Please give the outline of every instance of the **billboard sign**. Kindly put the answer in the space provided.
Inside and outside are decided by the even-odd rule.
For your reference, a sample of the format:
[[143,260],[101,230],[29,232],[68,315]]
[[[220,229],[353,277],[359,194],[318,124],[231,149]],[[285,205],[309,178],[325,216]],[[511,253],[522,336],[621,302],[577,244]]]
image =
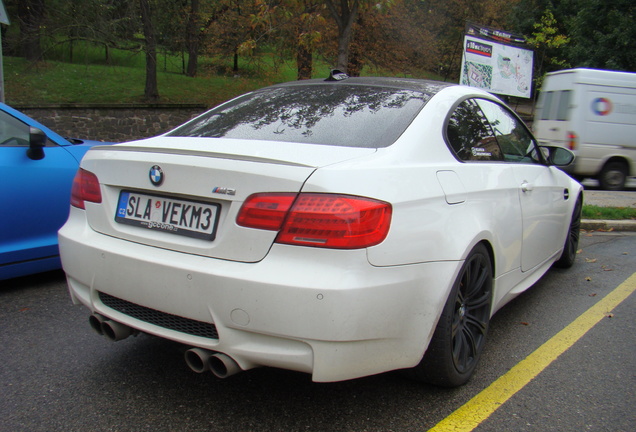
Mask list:
[[525,39],[519,35],[469,23],[466,28],[463,50],[460,78],[460,84],[481,88],[496,94],[528,98],[531,98],[531,89],[533,66],[533,51],[524,44]]

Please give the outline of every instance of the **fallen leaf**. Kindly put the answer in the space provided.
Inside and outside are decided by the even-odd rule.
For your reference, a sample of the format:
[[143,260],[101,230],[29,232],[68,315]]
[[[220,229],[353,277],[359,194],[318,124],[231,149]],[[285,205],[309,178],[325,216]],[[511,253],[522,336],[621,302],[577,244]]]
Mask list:
[[593,263],[597,262],[597,259],[593,259],[587,258],[585,259],[587,263]]
[[31,308],[26,307],[21,309],[20,308],[19,312],[25,312],[29,310]]
[[580,249],[576,251],[576,254],[579,254],[583,252],[583,251],[584,250]]
[[615,269],[611,268],[610,268],[606,266],[602,266],[603,271],[612,271]]
[[528,326],[530,324],[527,322],[521,322],[522,325]]
[[590,297],[594,297],[598,294],[594,293],[593,294],[589,294]]
[[590,277],[586,277],[585,279],[586,281],[590,281],[593,279]]

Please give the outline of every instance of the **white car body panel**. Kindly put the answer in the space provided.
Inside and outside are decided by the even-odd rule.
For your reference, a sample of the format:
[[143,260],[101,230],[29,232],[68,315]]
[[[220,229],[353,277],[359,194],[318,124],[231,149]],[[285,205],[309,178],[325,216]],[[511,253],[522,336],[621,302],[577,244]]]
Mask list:
[[[186,254],[177,254],[163,249],[122,241],[83,229],[84,213],[72,208],[69,222],[60,233],[69,286],[74,302],[83,304],[91,310],[147,333],[225,353],[232,356],[244,370],[261,364],[312,373],[314,381],[334,381],[383,372],[388,362],[398,368],[414,366],[420,359],[447,295],[447,289],[440,289],[441,282],[453,278],[461,263],[457,261],[393,267],[373,267],[366,262],[365,251],[336,251],[275,245],[265,259],[258,263],[241,263]],[[97,294],[98,289],[119,298],[170,314],[181,315],[186,311],[190,319],[214,323],[219,333],[219,340],[204,339],[150,325],[102,306]],[[80,248],[83,252],[80,258],[71,252]],[[296,323],[291,329],[288,322]]]
[[[313,381],[336,381],[415,366],[421,361],[450,292],[465,259],[478,243],[486,244],[493,257],[494,278],[492,314],[542,276],[562,253],[574,204],[582,190],[580,185],[556,168],[544,165],[484,162],[460,163],[448,149],[442,128],[458,98],[472,96],[498,101],[484,91],[449,86],[433,96],[394,145],[377,149],[208,138],[161,137],[89,151],[80,166],[98,177],[103,200],[100,204],[87,202],[85,211],[72,207],[68,221],[59,233],[61,256],[73,301],[102,316],[138,330],[189,345],[227,354],[243,369],[266,365],[311,373]],[[275,244],[277,232],[240,227],[235,220],[245,198],[257,192],[334,193],[367,197],[392,204],[391,230],[380,244],[362,249],[339,250]],[[220,205],[217,236],[212,242],[117,223],[114,218],[121,189],[213,202]],[[159,312],[214,325],[219,338],[205,338],[151,324],[105,306],[99,292]],[[147,175],[152,165],[161,165],[166,179],[160,187],[151,186]],[[213,193],[215,186],[234,193]]]

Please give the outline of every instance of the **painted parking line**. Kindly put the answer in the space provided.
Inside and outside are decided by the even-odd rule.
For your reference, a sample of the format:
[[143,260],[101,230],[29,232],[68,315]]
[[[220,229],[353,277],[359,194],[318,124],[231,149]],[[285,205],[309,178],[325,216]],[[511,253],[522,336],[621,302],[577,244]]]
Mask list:
[[636,290],[636,272],[625,281],[575,320],[485,389],[465,404],[428,431],[431,432],[468,432],[473,430],[483,422],[503,404],[526,385],[576,342]]

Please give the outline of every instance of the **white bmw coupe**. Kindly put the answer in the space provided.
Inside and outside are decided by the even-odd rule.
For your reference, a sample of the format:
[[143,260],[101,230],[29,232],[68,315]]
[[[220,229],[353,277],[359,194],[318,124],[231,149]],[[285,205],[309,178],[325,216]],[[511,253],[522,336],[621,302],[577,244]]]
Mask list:
[[162,136],[118,145],[95,147],[86,154],[74,182],[70,217],[59,233],[60,250],[72,300],[89,308],[91,327],[115,341],[142,332],[186,344],[187,365],[199,373],[210,369],[219,378],[263,365],[309,373],[316,382],[345,380],[398,369],[409,369],[413,377],[441,386],[458,386],[469,380],[484,348],[491,316],[504,304],[534,284],[553,265],[568,267],[574,263],[579,237],[583,187],[559,169],[571,163],[574,155],[564,148],[539,146],[523,122],[495,96],[474,88],[424,80],[389,78],[352,78],[334,74],[327,80],[311,80],[280,84],[242,95],[209,111]]

